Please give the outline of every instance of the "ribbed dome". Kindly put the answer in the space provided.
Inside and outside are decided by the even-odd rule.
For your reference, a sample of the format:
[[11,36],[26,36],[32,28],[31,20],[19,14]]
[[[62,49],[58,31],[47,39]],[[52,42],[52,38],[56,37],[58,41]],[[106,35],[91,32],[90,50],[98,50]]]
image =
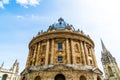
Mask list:
[[75,31],[74,27],[71,25],[65,22],[63,18],[60,17],[58,20],[58,22],[53,24],[49,26],[48,31],[57,30],[62,30],[60,29],[65,30],[65,29]]

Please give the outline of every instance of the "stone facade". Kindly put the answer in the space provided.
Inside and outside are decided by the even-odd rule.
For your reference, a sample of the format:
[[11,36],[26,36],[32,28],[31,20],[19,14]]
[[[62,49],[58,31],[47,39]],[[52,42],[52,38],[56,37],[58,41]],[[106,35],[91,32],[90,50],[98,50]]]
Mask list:
[[102,52],[102,58],[101,59],[104,70],[105,74],[105,80],[120,80],[120,70],[115,59],[111,54],[106,48],[102,40],[101,39],[102,49],[103,49]]
[[11,69],[7,69],[3,68],[4,63],[1,65],[0,70],[0,80],[19,80],[20,78],[20,76],[18,74],[19,63],[16,61],[18,60],[16,60]]
[[77,30],[76,32],[73,26],[66,23],[65,22],[61,17],[56,24],[52,24],[46,32],[39,32],[37,36],[33,38],[29,44],[29,52],[26,64],[26,68],[24,70],[21,74],[21,80],[103,80],[102,77],[102,73],[98,68],[94,51],[94,43],[90,37],[84,34],[83,31]]

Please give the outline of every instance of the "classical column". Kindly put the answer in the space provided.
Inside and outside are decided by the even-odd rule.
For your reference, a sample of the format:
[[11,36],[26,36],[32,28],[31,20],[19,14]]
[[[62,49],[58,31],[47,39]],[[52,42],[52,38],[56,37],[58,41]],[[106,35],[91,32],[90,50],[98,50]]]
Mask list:
[[54,47],[55,49],[54,44],[54,39],[52,39],[51,51],[51,62],[49,63],[53,64],[54,52]]
[[33,64],[37,61],[35,61],[36,59],[35,60],[36,56],[37,50],[37,45],[36,43],[34,51],[33,60],[34,63],[33,63],[32,62],[32,66],[35,66],[35,64]]
[[70,60],[70,56],[69,43],[67,38],[66,40],[66,47],[67,59],[67,63],[70,64],[71,63]]
[[75,58],[75,54],[73,41],[71,38],[71,45],[72,55],[72,59],[74,65],[76,62]]
[[95,54],[93,47],[91,47],[90,50],[92,52],[91,56],[92,54],[93,63],[94,61],[94,66],[98,67],[97,64]]
[[36,61],[36,65],[39,65],[39,61],[40,57],[39,59],[40,55],[40,41],[38,44],[37,54]]
[[26,68],[28,68],[30,63],[31,52],[31,48],[29,48],[29,51],[27,59]]
[[89,65],[90,65],[90,63],[88,57],[88,51],[85,41],[84,43],[84,48],[86,59],[86,64]]
[[45,65],[48,65],[48,61],[49,57],[48,59],[49,55],[49,40],[47,40],[47,44],[46,51],[45,63]]
[[82,55],[81,43],[79,40],[79,53],[80,59],[80,63],[82,63],[82,56],[81,53]]
[[80,41],[81,51],[82,56],[80,56],[84,59],[82,59],[82,63],[86,64],[85,55],[84,50],[83,43],[84,42]]

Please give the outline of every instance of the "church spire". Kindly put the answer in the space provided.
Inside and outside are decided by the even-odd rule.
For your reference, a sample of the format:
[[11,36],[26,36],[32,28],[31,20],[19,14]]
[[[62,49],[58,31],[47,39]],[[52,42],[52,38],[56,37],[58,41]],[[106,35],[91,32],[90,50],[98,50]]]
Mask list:
[[111,54],[106,48],[102,40],[101,39],[102,50],[101,55],[102,53],[102,58],[101,59],[103,67],[105,74],[106,79],[104,80],[120,80],[120,74],[119,76],[120,73],[117,63],[115,59]]
[[107,52],[107,50],[101,38],[102,51],[105,52]]
[[14,63],[12,68],[14,72],[18,73],[19,68],[19,64],[17,60],[17,58]]

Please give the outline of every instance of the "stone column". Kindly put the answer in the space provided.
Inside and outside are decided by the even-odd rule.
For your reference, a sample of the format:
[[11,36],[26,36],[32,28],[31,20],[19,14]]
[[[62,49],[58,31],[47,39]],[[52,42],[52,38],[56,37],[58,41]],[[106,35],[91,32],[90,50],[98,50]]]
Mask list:
[[66,40],[66,47],[67,59],[67,63],[70,64],[71,63],[70,60],[70,56],[69,43],[67,38]]
[[37,55],[37,56],[36,59],[37,57],[36,61],[36,65],[39,65],[40,53],[40,41],[38,44]]
[[92,54],[93,63],[94,61],[94,66],[98,67],[95,55],[94,49],[91,47],[90,50],[92,52],[91,56]]
[[86,59],[86,64],[89,65],[90,65],[90,63],[88,57],[88,51],[85,41],[84,43],[84,48]]
[[54,39],[52,39],[52,43],[51,50],[51,62],[49,63],[53,64],[54,52],[54,47],[55,49],[54,44]]
[[47,44],[46,51],[45,63],[45,65],[48,65],[48,61],[49,57],[48,59],[49,55],[49,40],[47,40]]
[[82,40],[81,42],[80,40],[81,52],[82,56],[81,57],[83,58],[82,61],[85,65],[86,64],[85,55],[83,44]]
[[72,58],[73,64],[76,64],[75,55],[74,46],[72,38],[71,41],[71,46],[72,54]]
[[[37,43],[35,46],[33,58],[33,62],[37,62],[34,60],[36,60],[35,57],[36,59],[37,47]],[[32,66],[34,66],[36,65],[32,63]]]
[[27,59],[26,68],[28,68],[30,63],[31,52],[31,48],[29,48],[29,51]]
[[82,56],[81,53],[82,55],[81,43],[79,40],[79,53],[80,59],[80,63],[82,63]]

